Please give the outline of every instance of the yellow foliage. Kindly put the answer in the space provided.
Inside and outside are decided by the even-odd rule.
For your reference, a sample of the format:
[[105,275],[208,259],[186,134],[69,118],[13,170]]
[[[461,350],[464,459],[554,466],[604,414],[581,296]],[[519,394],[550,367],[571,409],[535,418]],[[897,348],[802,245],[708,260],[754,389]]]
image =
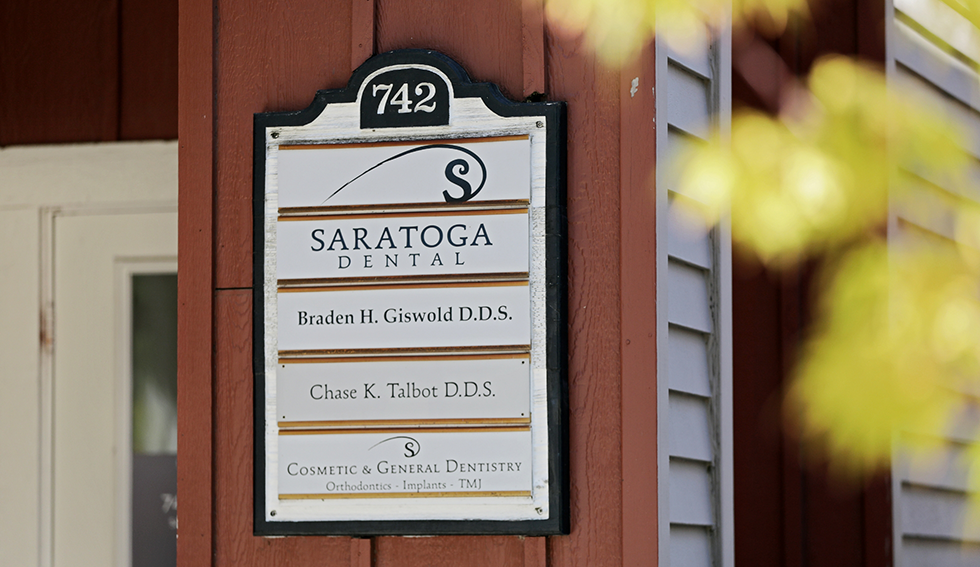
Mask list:
[[889,465],[894,434],[901,429],[926,434],[919,439],[939,439],[969,407],[964,391],[977,391],[980,365],[980,305],[977,282],[980,274],[951,244],[921,245],[897,251],[878,240],[848,252],[825,279],[816,324],[802,356],[789,398],[790,414],[798,417],[803,435],[826,444],[834,461],[848,470],[868,470]]
[[806,0],[668,0],[536,0],[544,2],[548,18],[560,26],[578,33],[582,33],[601,58],[612,64],[620,64],[632,58],[659,30],[662,37],[677,48],[684,49],[695,39],[704,35],[707,28],[716,30],[730,21],[736,27],[752,22],[763,22],[776,33],[781,31],[793,15],[806,15]]
[[847,470],[864,471],[889,464],[895,431],[913,429],[927,434],[919,439],[941,438],[955,417],[968,410],[964,390],[980,391],[980,310],[980,227],[980,209],[951,195],[932,212],[951,214],[957,240],[970,246],[939,245],[887,246],[879,238],[890,206],[916,207],[909,178],[941,179],[955,187],[962,182],[968,161],[958,129],[926,102],[887,88],[882,74],[839,56],[817,61],[807,83],[809,99],[794,107],[795,114],[773,117],[749,110],[733,116],[731,138],[694,146],[674,166],[679,168],[677,190],[697,201],[712,222],[730,213],[733,238],[776,266],[795,261],[801,255],[821,254],[834,269],[824,277],[816,326],[806,342],[788,405],[806,437],[825,443],[832,460]]
[[908,169],[926,175],[959,171],[967,159],[959,144],[961,136],[952,125],[923,101],[886,88],[882,74],[840,56],[817,61],[809,79],[810,95],[800,116],[773,117],[752,111],[737,112],[733,118],[730,144],[716,138],[710,144],[694,146],[672,166],[681,168],[678,190],[704,205],[706,215],[713,221],[730,210],[734,238],[754,249],[766,262],[782,263],[808,253],[825,251],[845,244],[883,221],[899,169]]
[[[681,192],[713,223],[729,215],[733,240],[749,248],[771,266],[786,266],[803,256],[820,255],[826,264],[816,322],[804,345],[786,406],[805,438],[826,444],[832,460],[848,471],[865,471],[890,464],[896,431],[916,431],[920,450],[932,439],[941,439],[962,417],[978,410],[980,385],[980,207],[957,196],[972,158],[964,152],[960,130],[924,99],[888,87],[882,73],[843,57],[831,57],[816,61],[804,88],[783,89],[787,110],[777,117],[747,110],[733,113],[730,136],[694,142],[671,164],[670,189]],[[779,34],[792,17],[807,15],[806,0],[536,0],[544,3],[550,21],[582,35],[606,63],[621,64],[629,60],[659,31],[662,38],[680,50],[731,23],[734,28],[750,25]],[[953,240],[905,246],[881,241],[889,211],[902,209],[951,224]],[[942,0],[974,25],[980,27],[980,0]],[[916,199],[914,187],[927,185],[937,179],[949,191],[941,202],[930,204]],[[980,442],[971,451],[980,519]]]

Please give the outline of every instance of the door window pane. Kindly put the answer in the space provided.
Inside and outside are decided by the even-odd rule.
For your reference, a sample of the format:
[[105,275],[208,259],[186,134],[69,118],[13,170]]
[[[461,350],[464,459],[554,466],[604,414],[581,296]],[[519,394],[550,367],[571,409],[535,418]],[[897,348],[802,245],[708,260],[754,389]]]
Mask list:
[[173,567],[176,563],[176,526],[177,520],[176,473],[177,417],[176,404],[177,274],[137,274],[132,278],[132,455],[132,567]]

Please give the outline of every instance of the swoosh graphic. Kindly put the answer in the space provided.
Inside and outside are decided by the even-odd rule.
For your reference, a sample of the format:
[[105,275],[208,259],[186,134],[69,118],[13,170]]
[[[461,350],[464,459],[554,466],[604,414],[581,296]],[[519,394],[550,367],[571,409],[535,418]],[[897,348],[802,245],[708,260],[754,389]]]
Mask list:
[[[482,172],[482,179],[478,188],[470,194],[468,198],[452,199],[452,202],[459,202],[468,200],[478,194],[485,184],[487,177],[487,170],[485,164],[475,153],[468,149],[463,147],[449,144],[431,144],[410,149],[384,160],[369,168],[352,179],[337,189],[326,198],[321,204],[325,204],[329,200],[354,182],[368,173],[387,163],[407,155],[424,150],[435,149],[448,149],[462,152],[474,158],[481,168]],[[445,194],[447,201],[451,201],[449,195]]]
[[377,443],[368,449],[369,451],[378,446],[389,441],[400,439],[408,440],[405,444],[405,449],[406,451],[405,456],[409,458],[416,456],[420,451],[420,444],[416,439],[406,436],[395,436],[383,440]]

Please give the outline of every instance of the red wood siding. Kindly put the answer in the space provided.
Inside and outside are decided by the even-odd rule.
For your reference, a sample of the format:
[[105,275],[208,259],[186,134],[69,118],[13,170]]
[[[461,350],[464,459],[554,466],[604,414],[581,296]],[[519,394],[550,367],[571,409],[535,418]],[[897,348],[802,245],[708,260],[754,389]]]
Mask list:
[[479,82],[495,82],[505,95],[514,100],[523,100],[522,15],[521,2],[461,2],[454,0],[431,0],[427,2],[408,2],[401,0],[377,0],[377,48],[379,53],[397,49],[424,46],[444,53],[464,65],[472,80]]
[[[656,447],[655,414],[654,193],[647,184],[654,153],[653,98],[623,108],[631,78],[601,67],[577,41],[549,33],[538,9],[511,2],[348,0],[333,1],[215,0],[214,9],[192,0],[182,0],[180,61],[181,257],[181,399],[180,493],[196,499],[182,506],[179,547],[181,565],[279,565],[292,564],[441,566],[520,565],[589,566],[651,563],[656,547]],[[370,52],[409,47],[439,49],[459,61],[476,81],[496,82],[509,97],[520,100],[535,90],[568,103],[568,178],[571,498],[572,534],[547,538],[496,537],[374,538],[369,540],[323,537],[258,538],[252,535],[252,398],[251,329],[252,115],[256,112],[304,108],[318,89],[344,87],[351,72]],[[623,479],[628,479],[638,497],[628,508],[623,501]],[[628,373],[635,404],[625,411],[622,396]],[[631,355],[624,355],[624,324],[628,318]],[[652,63],[645,67],[644,81],[653,84]],[[624,446],[638,450],[625,458]],[[621,130],[627,121],[638,130]]]
[[[657,319],[648,315],[656,313],[655,295],[657,274],[656,215],[656,192],[651,183],[651,166],[656,155],[655,104],[652,88],[655,83],[655,60],[653,49],[646,49],[636,63],[623,71],[620,77],[621,138],[620,147],[621,183],[620,208],[621,284],[622,430],[623,487],[622,512],[623,565],[633,567],[651,565],[658,552],[658,531],[652,528],[658,524],[658,494],[655,486],[651,486],[652,471],[657,470],[657,379]],[[639,79],[636,92],[631,91],[633,78]]]
[[177,0],[34,0],[29,2],[3,2],[0,6],[0,145],[85,142],[145,139],[174,139],[177,133]]
[[781,565],[785,567],[885,567],[891,564],[891,522],[890,487],[886,478],[876,478],[863,486],[826,473],[814,448],[807,451],[785,433],[781,402],[786,382],[807,318],[805,306],[809,293],[789,277],[781,278],[745,261],[733,276],[734,362],[734,407],[736,564],[761,565]]
[[120,28],[119,117],[119,140],[162,139],[175,139],[177,132],[177,34],[178,8],[176,0],[122,0],[120,8]]
[[[744,257],[737,263],[733,278],[734,369],[733,367],[736,565],[780,565],[787,567],[885,567],[892,564],[890,487],[886,478],[877,478],[860,487],[828,474],[821,465],[817,449],[802,447],[785,433],[781,399],[809,320],[811,278],[806,267],[798,274],[775,274]],[[884,3],[873,0],[828,0],[815,4],[812,21],[790,31],[772,44],[787,67],[762,70],[756,67],[755,87],[764,92],[763,97],[738,75],[738,65],[733,78],[733,104],[776,111],[772,106],[782,72],[804,77],[817,57],[830,52],[853,55],[881,63],[884,59]],[[734,60],[741,55],[736,42]],[[759,80],[768,74],[769,85]]]
[[214,284],[213,261],[213,110],[213,10],[209,3],[181,0],[179,12],[179,65],[178,256],[178,456],[178,491],[180,495],[178,564],[184,566],[206,563],[212,553],[213,463],[212,425],[214,415],[212,378],[214,354],[213,343]]

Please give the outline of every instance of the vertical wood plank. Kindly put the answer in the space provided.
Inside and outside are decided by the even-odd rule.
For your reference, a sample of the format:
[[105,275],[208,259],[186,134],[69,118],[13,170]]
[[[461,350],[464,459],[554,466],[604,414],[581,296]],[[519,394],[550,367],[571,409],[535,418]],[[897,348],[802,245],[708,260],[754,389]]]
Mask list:
[[[807,512],[807,487],[808,477],[803,465],[803,445],[788,437],[783,440],[782,458],[783,469],[782,496],[783,500],[784,564],[788,567],[802,567],[807,565],[808,546],[805,516]],[[782,274],[778,296],[780,304],[779,337],[780,359],[781,363],[780,378],[781,386],[777,394],[781,403],[786,388],[785,377],[791,375],[795,358],[802,322],[800,286],[797,272]]]
[[842,479],[839,474],[829,468],[820,470],[808,464],[805,500],[805,543],[804,566],[809,567],[864,567],[864,536],[863,497],[860,483],[855,483]]
[[213,36],[211,3],[191,0],[179,0],[179,88],[178,233],[178,455],[178,491],[181,501],[177,552],[179,565],[211,565],[212,549],[212,384],[213,203],[212,150],[213,136]]
[[547,33],[546,55],[550,99],[568,101],[567,165],[568,265],[570,461],[571,536],[550,539],[549,562],[557,566],[621,565],[622,561],[622,477],[620,317],[622,307],[620,297],[620,97],[618,72],[602,67],[579,41]]
[[863,505],[864,529],[864,546],[865,550],[863,567],[891,567],[894,563],[893,521],[892,517],[893,511],[891,495],[892,481],[891,474],[883,474],[875,477],[866,484]]
[[857,17],[857,55],[863,59],[881,64],[885,64],[886,54],[886,3],[890,8],[893,3],[864,1],[857,1],[856,5]]
[[349,77],[351,58],[351,0],[301,1],[287,3],[244,0],[216,0],[217,12],[216,49],[219,57],[216,62],[215,157],[215,286],[220,289],[252,287],[252,153],[253,113],[259,112],[302,109],[309,105],[318,89],[344,87]]
[[[802,44],[802,48],[795,63],[799,63],[801,67],[793,69],[798,72],[808,70],[819,56],[828,53],[857,54],[859,40],[857,18],[859,0],[824,0],[813,9],[811,21],[806,30],[796,30]],[[787,60],[792,68],[795,62]]]
[[[214,302],[215,323],[214,452],[214,566],[237,566],[336,565],[353,564],[352,554],[353,546],[350,538],[321,537],[260,538],[252,535],[253,489],[253,386],[251,357],[252,349],[252,290],[224,290],[216,292]],[[186,563],[186,565],[199,565],[208,563]]]
[[0,2],[0,145],[108,141],[117,139],[118,127],[119,47],[119,0],[79,0],[71,2],[52,0],[36,0],[29,2]]
[[523,97],[529,97],[534,93],[547,94],[545,63],[545,23],[543,2],[523,2],[522,24],[523,82]]
[[119,140],[174,139],[177,135],[177,112],[178,0],[120,0],[120,42]]
[[656,235],[656,191],[653,174],[656,155],[655,104],[655,60],[651,47],[643,52],[637,62],[622,70],[619,82],[620,116],[621,216],[620,220],[622,360],[622,465],[623,469],[622,540],[623,566],[645,566],[658,554],[658,507],[657,382],[668,377],[657,376]]
[[524,540],[524,567],[547,567],[547,538],[543,537],[526,537]]
[[351,17],[351,72],[357,68],[374,54],[375,36],[375,0],[352,0]]
[[372,552],[371,547],[372,540],[369,538],[351,538],[350,567],[372,567]]
[[382,537],[375,539],[375,567],[522,567],[524,558],[524,550],[521,538],[514,536],[443,536],[420,538]]
[[516,100],[523,99],[524,78],[522,69],[523,53],[521,2],[476,2],[461,0],[431,0],[425,1],[377,0],[377,40],[378,52],[404,48],[432,48],[451,57],[464,66],[474,81],[487,81],[496,83],[507,97]]
[[[806,565],[864,566],[890,565],[890,536],[883,522],[890,522],[891,510],[881,504],[889,495],[876,493],[876,480],[861,494],[855,494],[856,488],[843,488],[806,463],[815,462],[817,447],[807,448],[781,432],[781,407],[787,378],[791,374],[809,316],[807,312],[808,285],[812,280],[806,267],[781,277],[765,272],[760,266],[743,264],[743,271],[734,280],[735,428],[737,564],[779,564],[791,567]],[[857,54],[877,62],[884,59],[884,3],[834,0],[815,5],[810,24],[789,29],[776,43],[779,56],[786,65],[785,70],[748,65],[750,42],[735,45],[738,72],[752,71],[751,88],[745,77],[733,77],[734,96],[741,104],[775,111],[773,94],[790,75],[803,76],[819,55],[830,52]],[[761,97],[753,88],[764,91]]]
[[55,0],[34,0],[30,2],[5,2],[0,5],[0,145],[177,138],[177,0],[81,0],[70,2]]
[[[800,527],[791,527],[783,515],[784,472],[782,418],[781,414],[782,382],[779,285],[762,270],[758,263],[749,263],[744,257],[733,272],[733,344],[734,450],[735,554],[735,565],[799,565],[799,560],[792,564],[784,555],[785,530],[794,529],[797,535]],[[797,548],[793,553],[798,558],[800,553]]]
[[[863,567],[865,554],[864,541],[866,520],[863,516],[863,497],[860,486],[846,481],[820,461],[824,447],[812,446],[786,436],[783,441],[783,492],[785,564],[812,567]],[[780,394],[781,399],[798,359],[799,346],[804,339],[804,331],[812,319],[807,298],[812,297],[809,287],[813,281],[812,268],[805,265],[780,273],[780,341],[783,379]]]

